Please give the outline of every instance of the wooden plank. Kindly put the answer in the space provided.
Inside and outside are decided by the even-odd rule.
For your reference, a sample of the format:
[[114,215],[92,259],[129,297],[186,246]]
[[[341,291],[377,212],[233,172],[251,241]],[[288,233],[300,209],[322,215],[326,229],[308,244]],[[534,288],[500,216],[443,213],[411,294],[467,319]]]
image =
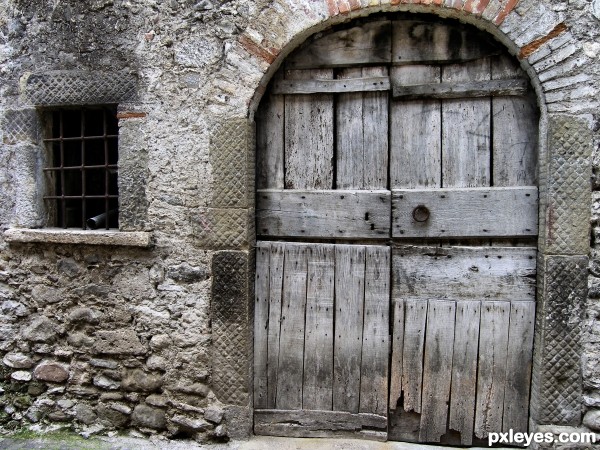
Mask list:
[[278,372],[280,341],[280,330],[282,306],[283,280],[284,272],[285,244],[281,243],[271,243],[269,270],[269,305],[268,328],[268,376],[267,407],[274,408],[276,404],[277,389],[278,381]]
[[[490,185],[490,171],[491,149],[490,143],[491,123],[491,107],[489,99],[483,98],[442,100],[442,187],[482,187]],[[490,63],[488,58],[464,64],[444,66],[442,74],[442,82],[459,82],[482,81],[490,79]]]
[[421,97],[426,97],[440,99],[453,99],[471,97],[521,96],[527,92],[528,84],[526,80],[518,79],[512,80],[479,81],[463,83],[440,83],[411,85],[407,86],[396,82],[393,83],[393,97],[409,99]]
[[[317,95],[302,95],[286,96],[284,117],[285,127],[285,187],[289,189],[331,189],[333,185],[333,169],[332,165],[333,151],[333,94],[319,94]],[[323,69],[306,71],[286,71],[286,79],[332,79],[333,75],[332,70]]]
[[306,320],[306,326],[304,346],[304,372],[303,395],[303,407],[312,409],[331,410],[332,404],[333,371],[334,311],[334,246],[324,244],[315,244],[308,248],[308,265]]
[[504,187],[496,188],[430,189],[426,190],[392,190],[392,232],[394,237],[433,237],[440,238],[463,237],[503,237],[536,236],[538,232],[538,187]]
[[439,442],[442,435],[446,433],[452,371],[455,313],[456,306],[454,301],[430,300],[428,305],[424,360],[420,436],[420,440],[424,442]]
[[302,409],[302,403],[303,361],[305,329],[305,318],[307,275],[307,246],[285,246],[283,299],[282,303],[278,374],[276,407],[280,409]]
[[480,302],[458,301],[456,307],[456,318],[452,372],[451,395],[449,422],[449,429],[460,432],[461,445],[471,445],[474,427],[476,385],[477,363],[480,317]]
[[494,302],[484,302],[481,307],[481,322],[480,329],[485,331],[480,334],[477,383],[476,406],[474,433],[480,439],[486,438],[490,432],[502,432],[502,427],[504,396],[506,381],[506,370],[510,312],[511,307],[509,302]]
[[511,306],[507,358],[507,379],[504,396],[503,431],[508,432],[511,428],[516,432],[528,432],[528,417],[532,362],[535,309],[535,302],[513,302]]
[[391,411],[397,408],[402,395],[402,373],[404,334],[404,301],[400,298],[393,298],[392,335],[392,350],[391,357],[390,384],[389,407]]
[[[284,110],[285,108],[284,97],[280,95],[274,95],[271,91],[266,93],[257,111],[256,120],[257,178],[256,183],[258,189],[265,188],[284,188]],[[275,75],[275,79],[283,78],[281,72]]]
[[356,414],[338,411],[300,410],[254,410],[254,430],[255,434],[294,437],[347,437],[383,440],[387,439],[387,417],[374,414]]
[[258,242],[256,250],[255,298],[254,317],[254,408],[267,408],[268,370],[268,340],[269,296],[269,273],[270,243],[264,243]]
[[[421,394],[423,370],[423,352],[427,311],[427,301],[416,300],[405,300],[405,328],[402,371],[402,390],[404,394],[404,410],[408,412],[413,411],[417,413],[421,413]],[[397,261],[394,255],[394,264]]]
[[318,35],[316,39],[309,42],[293,53],[286,60],[286,68],[291,69],[296,69],[320,67],[343,67],[368,64],[388,64],[391,59],[391,22],[387,20],[377,20],[349,28],[322,35]]
[[257,195],[257,234],[264,236],[356,238],[389,238],[389,224],[391,196],[389,191],[359,191],[341,190],[319,191],[281,190],[258,190]]
[[337,245],[335,252],[336,261],[335,268],[335,324],[334,359],[333,410],[359,413],[359,402],[362,342],[365,275],[365,250],[364,246],[346,245]]
[[[440,186],[441,178],[441,105],[440,100],[423,99],[412,101],[405,101],[395,100],[391,102],[390,141],[390,181],[392,188],[431,188]],[[432,83],[440,81],[440,68],[433,66],[404,66],[402,67],[393,67],[391,73],[393,78],[404,84],[412,84],[426,82]]]
[[509,301],[531,300],[535,299],[536,279],[536,249],[525,247],[512,248],[508,247],[467,247],[407,246],[394,249],[393,256],[394,298],[400,297],[426,300],[431,298],[444,299],[456,299],[474,301],[504,300]]
[[[353,93],[339,95],[336,107],[337,155],[336,174],[336,189],[387,189],[388,142],[387,133],[388,111],[387,93]],[[351,81],[351,77],[386,74],[388,69],[380,67],[371,68],[354,68],[341,70],[339,76],[343,78],[342,82]]]
[[[516,98],[496,98],[492,99],[493,153],[493,186],[525,186],[537,185],[538,145],[538,129],[539,113],[534,96],[525,96]],[[509,77],[525,76],[515,60],[505,55],[492,59],[492,79],[503,80]]]
[[449,24],[419,20],[402,20],[393,21],[392,54],[393,64],[437,63],[460,62],[478,59],[501,51],[499,45],[488,35],[470,26],[459,24]]
[[364,317],[363,326],[360,393],[360,403],[359,412],[387,415],[388,405],[387,401],[388,385],[389,327],[390,283],[390,247],[376,246],[367,246],[365,257]]
[[[363,77],[359,76],[351,79],[319,80],[279,80],[273,84],[273,94],[287,94],[285,95],[298,94],[331,93],[350,93],[374,91],[385,91],[390,90],[390,82],[389,77],[384,76]],[[353,69],[343,69],[347,71]],[[358,67],[356,70],[361,71]]]

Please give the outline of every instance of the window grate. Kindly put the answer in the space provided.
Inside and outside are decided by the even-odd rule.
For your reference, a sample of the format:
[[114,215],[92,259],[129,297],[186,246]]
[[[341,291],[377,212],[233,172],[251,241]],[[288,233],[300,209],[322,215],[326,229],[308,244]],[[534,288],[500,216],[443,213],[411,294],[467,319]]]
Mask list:
[[48,163],[43,170],[48,178],[52,192],[44,197],[49,204],[54,224],[59,227],[68,228],[78,227],[83,229],[118,228],[118,123],[115,106],[75,108],[66,108],[48,111],[47,130],[44,142],[48,150]]

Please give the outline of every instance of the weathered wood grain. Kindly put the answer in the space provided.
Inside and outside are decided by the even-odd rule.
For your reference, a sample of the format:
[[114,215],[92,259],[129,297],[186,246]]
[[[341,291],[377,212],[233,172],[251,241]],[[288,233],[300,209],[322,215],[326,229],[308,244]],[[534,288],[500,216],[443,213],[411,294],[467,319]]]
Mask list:
[[392,54],[393,64],[433,63],[463,62],[477,59],[500,52],[499,46],[489,36],[475,29],[461,25],[448,24],[419,20],[402,20],[393,21]]
[[278,190],[258,190],[257,195],[257,234],[263,236],[298,237],[369,238],[388,238],[391,202],[390,191],[368,191],[332,190],[324,191]]
[[[492,144],[493,154],[493,186],[525,186],[537,185],[538,145],[538,130],[539,112],[533,98],[529,96],[501,98],[493,98],[492,106],[493,140]],[[525,75],[516,62],[507,56],[503,56],[492,59],[492,80],[500,80],[521,76],[528,87]]]
[[[392,188],[429,188],[440,187],[441,179],[441,104],[439,100],[425,99],[410,101],[396,99],[391,102],[390,139],[390,182]],[[393,67],[391,73],[393,78],[404,84],[412,84],[426,82],[430,83],[439,82],[441,72],[438,66],[413,66]]]
[[449,422],[449,428],[459,432],[461,445],[471,445],[474,428],[475,405],[478,351],[480,316],[480,302],[458,301],[456,305],[456,317],[452,372],[451,395]]
[[404,335],[404,300],[394,296],[392,300],[393,304],[392,325],[392,347],[390,371],[390,385],[389,406],[390,410],[395,410],[402,395],[402,382]]
[[283,299],[282,303],[279,359],[277,381],[278,381],[276,407],[282,409],[302,409],[303,355],[305,332],[305,318],[307,275],[307,248],[303,246],[285,246]]
[[331,33],[311,41],[286,58],[286,68],[295,69],[321,67],[339,67],[369,64],[385,64],[391,61],[391,22],[387,20],[378,20],[347,29]]
[[285,251],[285,244],[281,243],[271,243],[270,259],[269,266],[269,305],[268,328],[268,377],[267,404],[269,408],[274,408],[276,404],[280,347],[280,333],[282,304]]
[[268,335],[269,301],[269,275],[270,243],[257,242],[256,255],[255,292],[254,321],[254,408],[267,408],[268,370]]
[[385,440],[387,436],[387,417],[373,414],[354,414],[346,412],[336,411],[302,410],[254,410],[254,430],[256,434],[295,437],[344,437],[363,438],[377,440]]
[[[380,76],[362,77],[360,74],[362,68],[357,68],[359,75],[348,79],[322,80],[279,80],[273,86],[273,93],[290,95],[295,94],[335,93],[350,93],[374,91],[386,91],[390,90],[390,81],[388,76]],[[354,69],[344,69],[342,70],[349,71]]]
[[365,257],[364,315],[363,326],[361,368],[360,397],[359,412],[387,415],[389,337],[390,273],[390,248],[381,246],[367,246]]
[[[333,94],[317,94],[315,95],[302,95],[286,96],[284,118],[285,126],[284,130],[285,148],[285,187],[289,189],[331,189],[333,185],[333,169],[332,164],[334,135],[333,130]],[[306,71],[286,71],[286,79],[332,79],[333,75],[332,70],[323,69]]]
[[422,97],[445,99],[473,98],[482,97],[517,96],[522,95],[526,93],[528,84],[526,80],[515,79],[511,80],[479,81],[460,83],[442,83],[411,85],[404,85],[393,80],[393,98],[399,98],[412,99]]
[[[490,172],[491,148],[490,141],[491,125],[490,121],[491,111],[490,100],[485,98],[474,98],[470,99],[442,100],[442,107],[442,183],[442,187],[484,187],[490,185]],[[445,83],[483,81],[490,79],[490,63],[488,57],[464,64],[443,66],[441,82]]]
[[509,329],[509,323],[511,306],[509,302],[486,302],[481,305],[481,316],[477,384],[476,407],[474,434],[481,439],[486,438],[490,432],[502,432],[504,397],[507,375],[506,369]]
[[[404,395],[404,410],[408,412],[413,411],[421,414],[422,375],[423,377],[423,353],[427,312],[427,300],[405,300],[405,326],[402,375],[402,388]],[[397,259],[394,255],[394,264]]]
[[511,307],[506,370],[507,374],[507,379],[504,396],[503,427],[504,433],[511,429],[517,432],[526,432],[528,428],[530,384],[531,380],[533,340],[535,315],[535,302],[512,302]]
[[536,278],[536,249],[525,247],[512,248],[508,247],[497,248],[493,247],[447,247],[425,246],[407,246],[394,249],[393,256],[393,278],[395,298],[409,298],[426,300],[431,298],[476,301],[502,300],[507,301],[530,300],[535,298]]
[[345,411],[353,413],[359,413],[360,378],[361,372],[361,354],[363,335],[363,324],[365,273],[365,246],[337,245],[335,252],[336,263],[335,270],[335,290],[336,294],[335,313],[333,409],[337,411]]
[[334,319],[334,249],[332,245],[321,244],[308,246],[306,323],[304,351],[303,408],[327,410],[332,410],[333,365]]
[[446,434],[452,372],[455,323],[455,313],[456,305],[454,301],[430,300],[428,305],[424,360],[421,415],[420,440],[427,442],[439,442],[442,435]]
[[[440,238],[463,237],[503,237],[536,236],[538,231],[538,187],[505,187],[503,188],[473,188],[410,190],[392,190],[392,207],[393,215],[392,232],[394,237],[431,237]],[[415,215],[415,209],[419,207],[426,207],[429,212],[429,217]]]

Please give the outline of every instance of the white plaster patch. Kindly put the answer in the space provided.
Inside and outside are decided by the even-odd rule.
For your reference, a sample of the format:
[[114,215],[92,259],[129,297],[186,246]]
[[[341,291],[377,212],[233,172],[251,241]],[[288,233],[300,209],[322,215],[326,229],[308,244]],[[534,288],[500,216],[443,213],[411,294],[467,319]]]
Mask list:
[[594,16],[595,17],[600,20],[600,0],[594,0],[592,3],[592,13]]

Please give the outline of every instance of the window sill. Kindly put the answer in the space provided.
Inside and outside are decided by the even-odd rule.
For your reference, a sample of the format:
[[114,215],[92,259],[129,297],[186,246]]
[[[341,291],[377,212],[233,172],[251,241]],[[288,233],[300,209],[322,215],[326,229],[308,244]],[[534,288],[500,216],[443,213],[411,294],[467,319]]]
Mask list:
[[6,241],[10,243],[43,243],[66,244],[103,245],[139,247],[144,247],[146,248],[151,246],[151,233],[145,232],[129,232],[106,230],[80,230],[55,228],[39,229],[9,228],[4,234]]

